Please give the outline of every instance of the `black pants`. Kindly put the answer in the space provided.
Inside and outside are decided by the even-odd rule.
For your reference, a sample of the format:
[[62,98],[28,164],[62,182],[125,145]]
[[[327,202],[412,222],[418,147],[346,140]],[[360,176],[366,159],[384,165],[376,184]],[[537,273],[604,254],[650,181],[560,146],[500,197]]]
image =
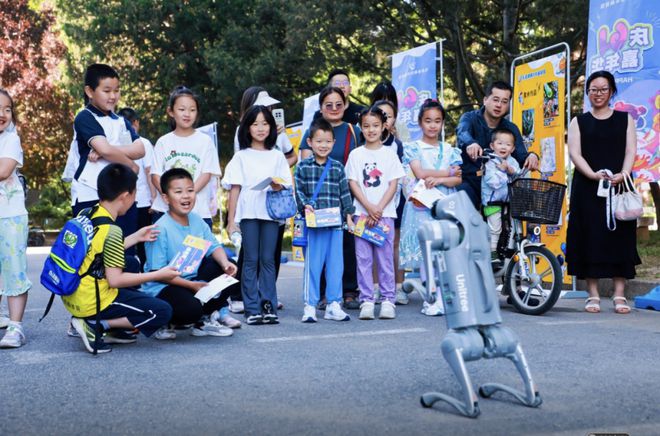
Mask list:
[[[240,282],[223,290],[219,297],[209,300],[206,304],[202,304],[199,300],[195,298],[193,293],[190,289],[173,285],[169,285],[162,289],[157,297],[162,300],[167,302],[172,308],[172,314],[171,323],[180,325],[183,324],[190,324],[198,322],[203,315],[208,315],[221,308],[227,305],[227,299],[230,294],[237,291],[233,288],[238,288],[238,293],[240,293]],[[209,282],[224,273],[221,267],[211,256],[204,258],[198,270],[198,274],[193,280]]]
[[479,211],[481,210],[481,177],[474,174],[463,174],[462,179],[462,183],[457,186],[457,190],[466,192],[476,209]]

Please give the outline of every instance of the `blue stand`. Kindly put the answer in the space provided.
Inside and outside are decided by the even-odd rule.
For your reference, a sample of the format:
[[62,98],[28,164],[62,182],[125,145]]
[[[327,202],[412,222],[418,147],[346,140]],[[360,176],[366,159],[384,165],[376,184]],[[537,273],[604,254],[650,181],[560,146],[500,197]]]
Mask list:
[[635,307],[639,309],[646,309],[660,311],[660,286],[656,286],[656,287],[643,296],[639,296],[634,298],[635,303]]

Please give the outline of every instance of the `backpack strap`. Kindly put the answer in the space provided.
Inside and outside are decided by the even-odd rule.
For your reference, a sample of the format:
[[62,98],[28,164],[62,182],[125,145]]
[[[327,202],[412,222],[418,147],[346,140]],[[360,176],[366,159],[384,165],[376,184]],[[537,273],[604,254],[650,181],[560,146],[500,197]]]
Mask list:
[[95,284],[96,306],[96,314],[95,321],[96,321],[94,329],[95,333],[95,338],[93,346],[93,355],[98,355],[98,348],[101,341],[102,334],[101,329],[102,327],[100,323],[100,292],[99,288],[98,279],[94,277]]
[[350,151],[350,142],[351,136],[353,137],[356,148],[358,146],[357,139],[353,128],[351,124],[347,123],[348,127],[346,137],[345,139],[344,156],[343,162],[345,166],[346,165]]

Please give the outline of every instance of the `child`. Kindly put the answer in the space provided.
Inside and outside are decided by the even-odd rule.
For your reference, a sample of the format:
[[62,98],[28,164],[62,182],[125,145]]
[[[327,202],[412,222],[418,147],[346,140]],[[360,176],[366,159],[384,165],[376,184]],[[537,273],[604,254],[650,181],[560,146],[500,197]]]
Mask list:
[[[421,106],[418,118],[418,122],[422,131],[422,139],[404,145],[404,164],[409,166],[416,180],[424,180],[427,188],[436,188],[447,194],[455,191],[455,186],[461,183],[460,165],[462,161],[460,155],[460,150],[447,143],[439,142],[439,136],[442,131],[445,115],[445,111],[441,104],[428,98]],[[417,207],[410,199],[404,207],[401,235],[400,250],[400,268],[414,270],[419,269],[422,280],[426,280],[417,233],[420,224],[433,218],[429,209]],[[441,315],[445,311],[439,296],[433,305],[429,305],[425,302],[422,313],[431,316]]]
[[[228,201],[227,233],[241,232],[243,251],[245,256],[241,273],[241,288],[247,325],[278,324],[275,267],[273,255],[277,241],[279,222],[269,216],[266,206],[266,190],[257,190],[251,189],[268,177],[276,177],[284,180],[284,184],[290,186],[292,182],[289,167],[283,154],[274,148],[277,136],[277,128],[271,112],[264,106],[252,106],[243,118],[239,130],[240,151],[234,155],[226,168],[226,173],[222,181],[223,186],[230,191]],[[273,181],[269,189],[279,191],[285,187]]]
[[[144,157],[144,145],[128,121],[114,113],[120,96],[120,85],[118,73],[110,66],[103,64],[93,64],[88,67],[85,73],[85,102],[87,106],[76,115],[74,122],[74,133],[78,155],[78,163],[71,185],[73,217],[82,210],[98,204],[97,180],[99,172],[111,162],[124,164],[137,173],[139,169],[134,160]],[[117,223],[125,234],[133,234],[137,229],[137,209],[133,205]]]
[[502,262],[497,255],[497,245],[502,229],[502,205],[508,202],[508,181],[520,171],[520,166],[512,154],[515,149],[515,138],[513,132],[505,128],[497,128],[492,132],[490,147],[497,157],[486,162],[481,183],[481,199],[484,215],[486,217],[490,233],[491,253],[491,260],[495,268],[501,267]]
[[22,321],[27,300],[27,293],[32,285],[27,276],[27,258],[26,253],[28,233],[28,219],[23,188],[18,177],[18,168],[23,167],[23,153],[18,135],[13,131],[13,126],[16,121],[13,101],[7,91],[0,89],[0,225],[2,229],[0,233],[0,297],[6,294],[9,313],[9,319],[4,337],[0,341],[0,348],[17,348],[24,345],[26,341]]
[[[97,329],[101,335],[108,330],[106,340],[98,338],[97,353],[103,353],[111,351],[107,343],[126,343],[135,342],[135,336],[124,334],[123,329],[137,329],[148,337],[169,321],[172,313],[171,307],[165,302],[136,291],[135,288],[148,281],[168,281],[180,275],[174,268],[165,267],[157,271],[140,274],[124,272],[124,250],[141,241],[154,241],[157,235],[154,226],[144,227],[124,240],[121,228],[114,224],[104,224],[97,227],[88,252],[80,268],[88,273],[83,276],[77,289],[73,294],[61,297],[64,305],[73,316],[71,323],[81,338],[87,350],[92,354]],[[106,166],[100,173],[97,180],[99,204],[91,210],[91,218],[108,217],[115,221],[135,204],[137,174],[125,165],[113,163]],[[100,326],[96,326],[97,304],[101,306],[98,315]]]
[[359,118],[362,135],[364,139],[364,146],[357,148],[350,153],[346,169],[357,215],[367,215],[367,226],[372,227],[377,225],[386,226],[390,229],[383,245],[379,247],[359,237],[355,236],[358,284],[360,292],[359,298],[361,302],[359,318],[363,320],[374,320],[374,306],[375,302],[372,275],[374,257],[377,265],[380,291],[383,299],[379,315],[380,319],[395,319],[395,283],[393,259],[394,223],[396,212],[394,197],[397,192],[399,178],[404,176],[403,168],[396,154],[382,144],[387,119],[383,111],[375,107],[363,110]]
[[[296,168],[295,176],[296,196],[299,212],[303,214],[319,209],[339,207],[341,216],[345,217],[349,228],[353,227],[352,215],[355,210],[352,202],[343,164],[329,157],[335,142],[333,128],[324,118],[318,118],[310,126],[307,142],[313,151],[314,155],[302,161]],[[341,227],[307,228],[307,246],[305,255],[304,290],[303,298],[305,303],[302,322],[317,322],[316,307],[320,298],[320,278],[325,264],[326,290],[327,303],[324,318],[337,321],[347,321],[351,318],[341,309],[343,265],[343,231]],[[320,179],[325,172],[325,178],[317,189]]]
[[[141,136],[140,139],[143,143],[145,153],[144,157],[135,161],[139,168],[137,184],[136,204],[137,208],[137,224],[138,228],[142,228],[151,224],[150,212],[153,201],[156,195],[156,190],[151,180],[151,169],[153,158],[153,144],[147,139]],[[129,122],[135,131],[139,136],[140,126],[140,120],[136,111],[129,107],[118,110],[118,114]],[[143,242],[137,245],[137,254],[143,267],[146,262],[146,256]]]
[[[168,211],[156,223],[160,232],[157,240],[146,244],[147,258],[146,271],[153,270],[167,266],[182,248],[184,239],[189,235],[201,238],[211,243],[205,258],[195,270],[164,282],[150,282],[142,286],[142,292],[165,301],[171,305],[173,310],[171,323],[175,325],[194,324],[191,332],[192,336],[229,336],[233,334],[232,329],[221,324],[220,308],[227,305],[226,289],[224,298],[213,298],[203,305],[194,295],[209,282],[224,273],[235,275],[237,267],[228,260],[223,247],[219,244],[210,229],[198,214],[193,212],[196,196],[192,176],[185,169],[173,168],[164,172],[160,179],[164,202],[168,205]],[[176,337],[174,330],[163,328],[154,335],[158,339],[172,339]],[[240,322],[231,319],[237,323],[236,328],[240,327]]]
[[[159,138],[155,146],[152,167],[152,180],[155,187],[160,191],[160,177],[167,170],[173,168],[184,168],[193,176],[195,192],[200,199],[209,199],[208,186],[211,176],[221,176],[218,154],[210,137],[195,130],[195,126],[199,119],[199,98],[189,89],[183,86],[178,86],[170,95],[168,103],[167,112],[173,131]],[[200,201],[195,204],[194,212],[201,216],[208,225],[212,227],[211,213],[208,201]],[[155,212],[152,218],[153,223],[168,209],[163,199],[160,195],[155,198],[152,208]]]

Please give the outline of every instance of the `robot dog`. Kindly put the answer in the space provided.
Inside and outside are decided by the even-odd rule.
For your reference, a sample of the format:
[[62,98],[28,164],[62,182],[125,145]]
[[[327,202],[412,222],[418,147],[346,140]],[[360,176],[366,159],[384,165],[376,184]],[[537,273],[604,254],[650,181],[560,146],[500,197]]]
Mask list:
[[418,232],[427,278],[425,289],[418,281],[408,280],[404,283],[407,293],[417,289],[427,302],[432,300],[433,280],[438,285],[445,308],[447,326],[449,330],[441,344],[443,354],[461,385],[463,396],[462,400],[438,392],[426,393],[421,398],[421,404],[425,407],[432,407],[434,403],[440,400],[447,402],[465,416],[476,418],[480,413],[478,401],[464,362],[485,359],[505,357],[513,361],[524,382],[525,392],[497,383],[484,384],[479,389],[479,394],[486,399],[497,391],[508,392],[527,407],[538,407],[542,401],[534,382],[518,338],[513,331],[501,325],[501,319],[495,283],[491,267],[487,225],[464,192],[457,192],[437,201],[433,210],[436,220],[425,223],[419,228]]

